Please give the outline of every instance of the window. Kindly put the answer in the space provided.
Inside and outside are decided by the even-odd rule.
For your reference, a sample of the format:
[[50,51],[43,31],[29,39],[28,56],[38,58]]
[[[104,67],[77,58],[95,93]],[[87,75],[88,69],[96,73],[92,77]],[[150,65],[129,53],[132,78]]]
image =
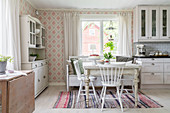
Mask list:
[[[113,53],[116,54],[117,52],[117,46],[118,30],[118,20],[114,19],[116,20],[82,20],[81,25],[82,25],[81,34],[81,55],[83,55],[87,56],[91,54],[98,54],[102,55],[103,53],[103,49],[106,42],[107,44],[109,37],[110,39],[110,34],[114,39],[114,41],[115,49]],[[109,30],[105,28],[107,28],[111,25],[111,21],[114,28],[116,28],[113,30]],[[106,52],[108,51],[110,50],[106,50]]]

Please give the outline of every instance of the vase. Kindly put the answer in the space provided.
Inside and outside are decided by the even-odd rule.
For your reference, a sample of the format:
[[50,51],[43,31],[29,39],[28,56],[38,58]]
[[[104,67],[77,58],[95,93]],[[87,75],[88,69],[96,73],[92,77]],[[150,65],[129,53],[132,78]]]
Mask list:
[[3,61],[5,62],[0,62],[0,75],[5,74],[6,69],[7,61]]
[[106,59],[105,62],[105,64],[110,64],[110,59]]

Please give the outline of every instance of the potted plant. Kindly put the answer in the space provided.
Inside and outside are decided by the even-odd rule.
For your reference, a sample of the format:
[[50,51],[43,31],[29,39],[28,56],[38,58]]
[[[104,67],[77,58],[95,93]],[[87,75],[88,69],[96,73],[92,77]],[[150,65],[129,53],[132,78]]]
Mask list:
[[7,62],[7,61],[12,62],[13,57],[12,59],[10,56],[6,56],[0,55],[0,76],[1,74],[5,74],[5,73]]
[[[111,41],[107,42],[104,46],[104,51],[103,49],[104,55],[104,56],[106,64],[109,64],[110,63],[110,59],[114,58],[112,54],[112,50],[113,51],[115,47],[113,42]],[[108,48],[109,50],[109,52],[105,52]]]
[[31,62],[37,60],[35,59],[39,57],[39,55],[37,54],[31,53],[33,54],[30,54],[29,58],[29,62],[30,60]]

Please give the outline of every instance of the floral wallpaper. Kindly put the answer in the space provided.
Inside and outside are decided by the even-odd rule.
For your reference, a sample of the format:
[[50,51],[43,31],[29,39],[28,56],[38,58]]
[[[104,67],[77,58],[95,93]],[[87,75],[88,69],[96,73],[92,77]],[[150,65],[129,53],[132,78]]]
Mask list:
[[36,17],[35,12],[36,9],[28,2],[25,0],[20,0],[20,15],[30,15],[34,17]]
[[[65,77],[66,75],[64,74],[65,70],[64,62],[64,30],[63,19],[63,15],[64,11],[50,10],[39,10],[39,14],[37,17],[44,25],[46,29],[46,57],[49,61],[49,82],[64,83],[65,81]],[[27,14],[36,17],[35,12],[36,9],[28,2],[25,0],[20,0],[20,15]],[[85,10],[79,10],[78,12],[81,14],[115,14],[119,13],[115,11],[99,11],[89,10],[83,11]]]

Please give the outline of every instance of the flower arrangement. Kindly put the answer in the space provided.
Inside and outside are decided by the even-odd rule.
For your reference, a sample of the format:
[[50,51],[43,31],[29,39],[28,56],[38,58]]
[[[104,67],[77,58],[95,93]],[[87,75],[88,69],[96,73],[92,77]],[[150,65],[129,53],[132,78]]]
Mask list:
[[0,55],[0,62],[8,62],[6,61],[12,62],[13,58],[9,56],[6,56]]

